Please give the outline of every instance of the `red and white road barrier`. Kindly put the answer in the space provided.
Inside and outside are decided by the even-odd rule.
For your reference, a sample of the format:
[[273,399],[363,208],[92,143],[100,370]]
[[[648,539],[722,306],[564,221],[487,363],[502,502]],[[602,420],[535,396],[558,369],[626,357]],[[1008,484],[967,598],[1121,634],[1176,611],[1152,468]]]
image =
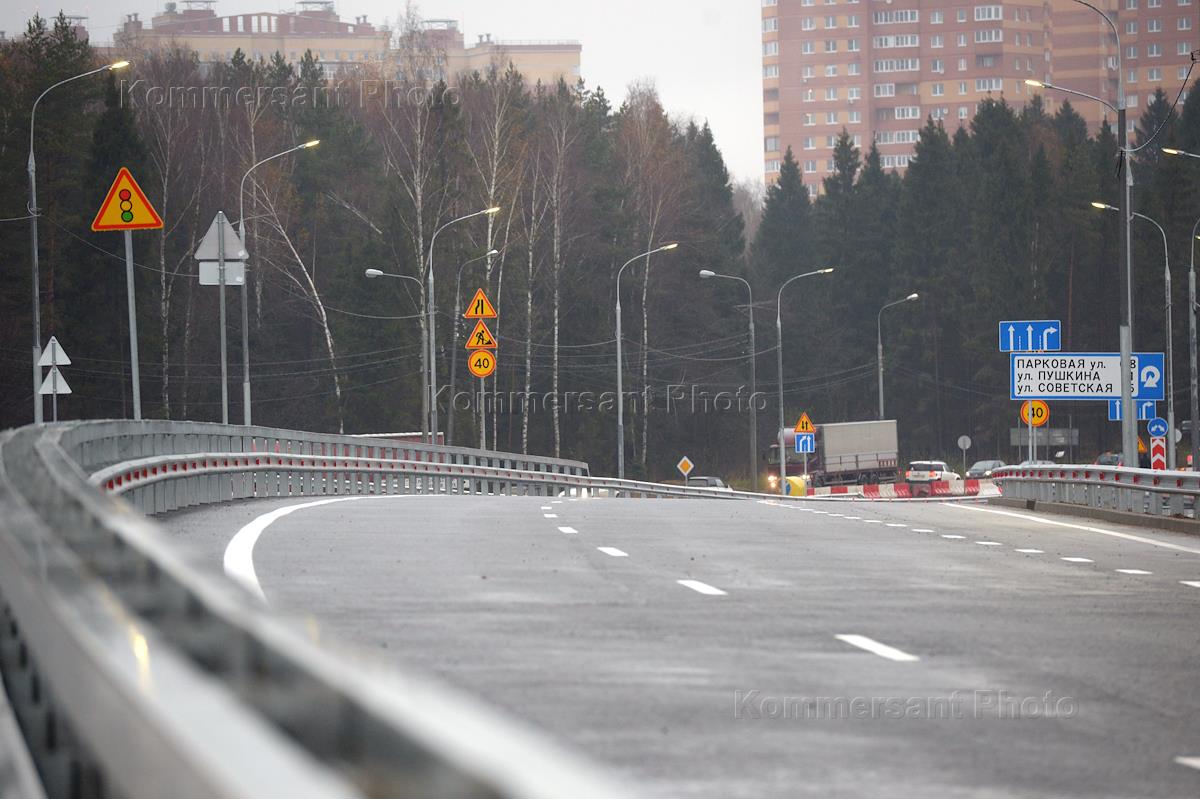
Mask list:
[[839,486],[811,488],[806,496],[812,497],[847,498],[859,497],[869,500],[900,500],[926,498],[972,497],[997,493],[991,480],[962,480],[960,481],[938,481],[922,484],[895,483],[858,486]]

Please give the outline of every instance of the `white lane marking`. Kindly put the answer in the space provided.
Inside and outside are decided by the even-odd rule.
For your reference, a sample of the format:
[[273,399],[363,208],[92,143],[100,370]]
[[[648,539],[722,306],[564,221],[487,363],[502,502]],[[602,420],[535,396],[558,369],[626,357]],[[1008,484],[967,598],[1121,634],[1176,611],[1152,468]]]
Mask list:
[[942,534],[941,537],[945,539],[956,540],[962,540],[966,538],[965,536],[953,534]]
[[560,504],[562,504],[562,500],[553,500],[552,502],[551,500],[551,505]]
[[614,547],[605,547],[597,547],[598,550],[612,557],[628,557],[628,553]]
[[919,533],[934,533],[935,531],[931,529],[925,528],[914,528],[913,531]]
[[267,601],[257,577],[253,562],[253,550],[262,533],[273,523],[283,517],[301,510],[342,502],[372,499],[397,499],[413,495],[361,495],[326,499],[286,506],[259,516],[239,529],[227,545],[223,557],[223,569],[227,577],[241,585],[265,603]]
[[918,661],[919,657],[887,645],[865,636],[854,634],[837,634],[836,638],[846,643],[888,659],[899,662],[911,662]]
[[968,511],[990,513],[1036,522],[1047,525],[1062,527],[1096,533],[1192,554],[1200,555],[1200,549],[1193,548],[1141,536],[1109,530],[1088,525],[1083,525],[998,509],[962,504],[954,504],[950,506]]
[[554,513],[544,513],[544,518],[549,519],[554,519],[558,518],[558,515]]
[[989,541],[976,541],[975,544],[987,547],[991,547],[1002,546],[1003,544],[999,542]]
[[1115,569],[1116,572],[1125,574],[1130,575],[1149,575],[1154,572],[1140,569]]
[[902,523],[887,523],[886,526],[890,528],[904,528],[908,526]]
[[864,520],[865,525],[866,524],[878,524],[883,523],[879,520]]
[[572,527],[568,526],[560,526],[556,529],[565,534],[577,534],[578,530]]
[[687,587],[699,593],[707,595],[726,595],[727,592],[697,580],[685,579],[675,581],[680,585]]
[[540,507],[540,510],[545,511],[549,511],[554,509],[549,505],[545,505]]
[[1175,762],[1182,765],[1195,769],[1200,770],[1200,757],[1175,757]]
[[813,512],[819,515],[829,515],[830,512],[826,511],[814,510]]
[[1181,581],[1181,584],[1191,587],[1200,588],[1200,581]]
[[861,520],[861,517],[857,516],[851,516],[847,515],[847,516],[842,517],[848,520]]
[[1080,557],[1073,557],[1061,557],[1060,560],[1073,563],[1092,563],[1095,562],[1091,559]]
[[1019,553],[1028,554],[1044,554],[1043,550],[1031,548],[1019,548],[1014,551]]

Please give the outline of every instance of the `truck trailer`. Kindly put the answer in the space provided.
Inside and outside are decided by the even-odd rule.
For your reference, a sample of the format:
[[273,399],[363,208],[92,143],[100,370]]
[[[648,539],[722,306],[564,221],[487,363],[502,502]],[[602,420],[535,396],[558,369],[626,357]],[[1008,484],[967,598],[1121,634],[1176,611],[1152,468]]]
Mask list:
[[[899,472],[897,426],[895,420],[882,420],[823,424],[815,425],[816,452],[807,455],[807,470],[810,485],[854,485],[896,482]],[[787,448],[787,475],[798,476],[805,472],[805,456],[795,452],[795,432],[789,428],[784,430],[784,441]],[[774,443],[765,451],[768,485],[775,491],[780,491],[778,443]]]

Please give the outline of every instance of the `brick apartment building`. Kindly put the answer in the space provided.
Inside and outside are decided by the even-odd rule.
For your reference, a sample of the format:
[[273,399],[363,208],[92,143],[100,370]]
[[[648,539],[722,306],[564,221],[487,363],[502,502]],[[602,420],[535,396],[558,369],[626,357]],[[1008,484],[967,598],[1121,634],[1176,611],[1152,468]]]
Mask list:
[[[1002,97],[1018,108],[1039,92],[1052,113],[1067,95],[1026,86],[1026,79],[1050,82],[1101,97],[1116,105],[1119,66],[1125,73],[1130,128],[1159,85],[1173,96],[1187,72],[1191,51],[1197,47],[1197,0],[1093,0],[1119,26],[1121,52],[1106,22],[1095,12],[1070,0],[978,4],[947,0],[762,0],[762,27],[765,175],[768,183],[774,180],[786,148],[790,146],[813,196],[832,169],[833,144],[844,127],[863,150],[875,141],[886,169],[905,169],[926,118],[942,120],[948,129],[970,122],[981,99]],[[1071,97],[1073,105],[1095,130],[1107,112],[1099,103]]]

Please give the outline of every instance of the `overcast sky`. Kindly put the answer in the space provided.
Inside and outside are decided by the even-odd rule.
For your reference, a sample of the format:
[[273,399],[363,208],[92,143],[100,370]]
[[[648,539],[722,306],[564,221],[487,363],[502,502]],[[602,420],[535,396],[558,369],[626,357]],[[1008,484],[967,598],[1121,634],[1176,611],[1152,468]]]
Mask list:
[[[655,81],[669,114],[709,120],[733,177],[762,180],[760,0],[422,0],[417,4],[424,18],[457,18],[469,44],[484,32],[503,39],[577,39],[583,44],[582,71],[589,86],[601,86],[617,106],[630,82],[647,77]],[[60,7],[68,13],[86,15],[94,42],[107,43],[126,13],[139,12],[145,21],[162,9],[163,0],[60,0],[49,4],[24,0],[0,0],[0,30],[19,33],[31,13],[55,14]],[[365,13],[374,24],[398,19],[404,0],[337,0],[336,6],[343,21]],[[219,15],[293,9],[291,0],[217,0],[216,9]]]

